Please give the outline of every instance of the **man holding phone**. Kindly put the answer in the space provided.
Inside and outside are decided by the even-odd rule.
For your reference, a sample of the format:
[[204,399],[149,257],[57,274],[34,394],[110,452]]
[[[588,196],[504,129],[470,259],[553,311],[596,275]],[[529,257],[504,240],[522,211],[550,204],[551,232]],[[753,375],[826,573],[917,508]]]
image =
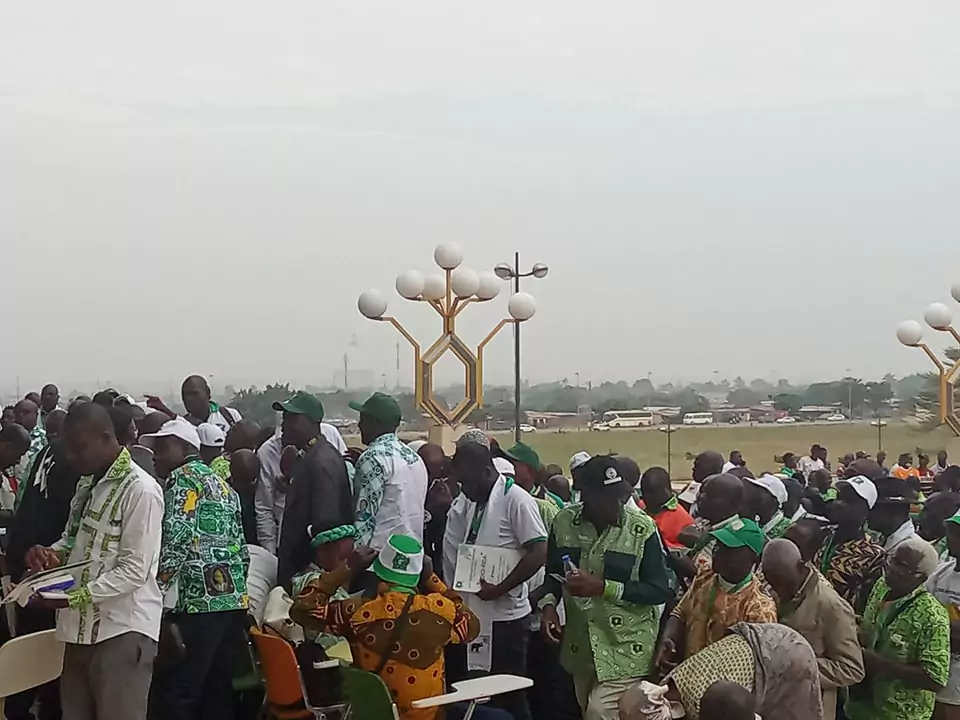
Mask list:
[[[622,476],[618,460],[611,456],[595,456],[583,466],[581,476],[582,504],[565,508],[556,516],[548,544],[546,592],[539,605],[543,613],[541,630],[549,642],[562,643],[561,664],[573,677],[584,720],[615,720],[619,717],[618,706],[619,696],[639,678],[650,674],[659,627],[659,607],[671,598],[663,551],[654,522],[642,511],[625,505],[633,490]],[[562,596],[567,615],[563,634],[556,607]]]

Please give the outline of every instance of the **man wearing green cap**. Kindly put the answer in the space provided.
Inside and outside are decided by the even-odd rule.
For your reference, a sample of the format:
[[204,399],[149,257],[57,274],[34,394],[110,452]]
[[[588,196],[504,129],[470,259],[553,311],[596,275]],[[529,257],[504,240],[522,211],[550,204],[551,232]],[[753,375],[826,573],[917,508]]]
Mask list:
[[[290,611],[291,618],[305,627],[343,636],[350,643],[355,663],[365,670],[379,675],[389,690],[402,718],[406,720],[433,720],[438,708],[412,708],[413,701],[443,694],[445,689],[444,648],[449,644],[466,644],[477,636],[479,629],[478,619],[462,602],[457,594],[449,590],[429,568],[425,573],[423,545],[413,537],[396,534],[386,539],[379,553],[360,546],[335,570],[307,583]],[[351,579],[368,568],[370,563],[379,583],[374,597],[356,596],[341,600],[332,599],[336,590],[350,583]]]
[[395,399],[385,393],[376,392],[363,403],[349,403],[352,408],[360,412],[359,426],[362,440],[367,447],[358,460],[354,479],[356,502],[356,522],[359,533],[358,543],[376,548],[382,548],[390,536],[397,533],[408,535],[422,541],[425,519],[424,510],[428,483],[426,467],[418,453],[399,440],[396,433],[401,421],[401,411]]
[[530,446],[522,442],[517,442],[502,454],[511,461],[514,467],[515,479],[518,484],[537,498],[552,504],[556,510],[550,515],[555,515],[557,511],[564,507],[564,502],[556,495],[547,491],[540,483],[543,466],[537,452]]
[[274,410],[282,411],[281,440],[284,447],[293,446],[299,451],[292,470],[290,487],[287,492],[278,550],[278,583],[289,590],[291,578],[309,564],[313,557],[307,527],[329,528],[354,523],[353,495],[344,458],[322,435],[320,425],[324,415],[323,404],[313,395],[301,390],[284,402],[274,403]]
[[729,628],[740,622],[755,623],[776,623],[778,617],[775,602],[764,593],[754,571],[764,547],[765,537],[761,528],[752,520],[738,518],[710,533],[717,544],[713,557],[712,569],[701,571],[671,614],[663,632],[657,654],[657,664],[663,672],[671,669],[683,658],[690,657],[723,637]]

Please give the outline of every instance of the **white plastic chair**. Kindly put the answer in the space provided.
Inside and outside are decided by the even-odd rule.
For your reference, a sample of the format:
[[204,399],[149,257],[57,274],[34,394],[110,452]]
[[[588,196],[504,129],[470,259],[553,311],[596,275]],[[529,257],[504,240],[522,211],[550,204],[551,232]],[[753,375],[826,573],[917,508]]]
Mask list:
[[3,718],[3,710],[6,698],[17,693],[52,681],[61,676],[65,644],[55,638],[56,630],[52,629],[13,638],[0,647],[0,718]]
[[463,720],[471,720],[478,702],[483,702],[495,696],[528,688],[534,684],[532,679],[519,676],[503,674],[499,675],[491,675],[459,682],[453,684],[454,691],[446,694],[411,702],[413,708],[426,708],[451,705],[455,703],[468,702],[469,706]]

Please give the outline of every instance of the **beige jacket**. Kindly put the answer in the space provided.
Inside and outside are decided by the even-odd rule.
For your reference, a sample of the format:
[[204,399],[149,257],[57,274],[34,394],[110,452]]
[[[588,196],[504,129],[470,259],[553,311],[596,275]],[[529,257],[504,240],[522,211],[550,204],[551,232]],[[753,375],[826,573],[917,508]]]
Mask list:
[[856,617],[850,605],[840,597],[829,582],[811,565],[810,575],[793,600],[780,605],[780,622],[801,634],[813,648],[819,667],[825,720],[835,720],[837,689],[853,685],[865,678],[862,652],[858,639]]

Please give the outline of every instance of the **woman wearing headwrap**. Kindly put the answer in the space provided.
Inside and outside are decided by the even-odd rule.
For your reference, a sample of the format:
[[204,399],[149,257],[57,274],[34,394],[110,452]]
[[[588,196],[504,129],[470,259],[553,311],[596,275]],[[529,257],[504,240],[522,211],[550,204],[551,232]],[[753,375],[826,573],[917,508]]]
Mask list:
[[[780,720],[821,720],[823,716],[818,665],[813,650],[800,634],[785,626],[772,623],[755,624],[741,623],[734,626],[725,637],[684,661],[663,680],[669,691],[651,707],[650,693],[646,693],[640,703],[636,691],[624,693],[620,705],[620,720],[660,719],[654,712],[661,712],[665,700],[683,706],[687,720],[698,720],[700,716],[700,702],[707,690],[716,682],[722,680],[736,683],[752,693],[755,699],[755,712],[762,717]],[[645,708],[646,715],[640,713],[640,708]]]

